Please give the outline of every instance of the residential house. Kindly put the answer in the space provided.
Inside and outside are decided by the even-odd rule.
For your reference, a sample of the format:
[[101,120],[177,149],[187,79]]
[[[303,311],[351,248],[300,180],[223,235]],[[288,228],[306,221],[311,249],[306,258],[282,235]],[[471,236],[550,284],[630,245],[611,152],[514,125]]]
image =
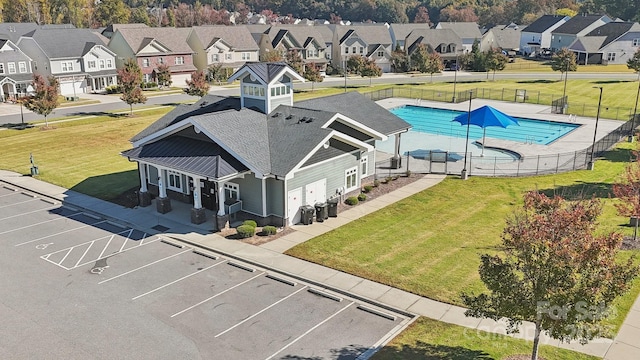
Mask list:
[[296,51],[302,60],[304,65],[313,64],[318,67],[321,73],[325,72],[328,61],[325,54],[326,50],[325,41],[320,33],[315,26],[305,25],[273,25],[263,32],[269,43],[262,42],[262,46],[266,45],[266,49],[261,49],[262,52],[271,51],[277,51],[281,53],[284,58],[289,51]]
[[15,101],[18,95],[23,95],[32,90],[31,84],[33,80],[32,63],[32,59],[19,49],[20,48],[10,40],[0,38],[0,101]]
[[314,25],[315,29],[319,33],[321,38],[324,40],[325,52],[325,57],[330,64],[332,60],[333,50],[333,46],[334,28],[328,23],[324,24],[318,24]]
[[156,81],[156,69],[161,64],[168,65],[173,85],[180,87],[186,86],[186,80],[190,79],[192,73],[197,70],[193,62],[194,50],[186,43],[192,28],[175,28],[171,27],[153,28],[138,27],[140,28],[119,28],[113,35],[108,44],[109,48],[117,55],[117,64],[118,68],[122,67],[127,59],[135,59],[143,72],[144,82]]
[[569,20],[569,16],[551,15],[543,15],[531,24],[522,29],[520,40],[520,51],[526,56],[533,56],[539,53],[543,49],[549,49],[551,46],[551,32],[556,29]]
[[491,49],[499,49],[503,51],[508,55],[515,55],[516,52],[520,50],[521,27],[513,23],[506,25],[498,25],[493,27],[485,32],[480,43],[480,51],[487,51]]
[[628,22],[610,22],[595,29],[586,35],[575,40],[568,48],[576,54],[578,64],[584,65],[589,64],[625,64],[635,53],[640,47],[640,24]]
[[77,29],[52,28],[48,29],[37,29],[22,36],[18,41],[17,46],[33,60],[33,72],[45,77],[54,76],[59,80],[60,94],[66,96],[77,96],[83,93],[104,91],[105,87],[117,84],[117,77],[115,53],[108,49],[102,38],[88,29]]
[[0,23],[0,38],[5,39],[9,39],[15,44],[17,43],[20,37],[35,30],[40,29],[73,29],[76,27],[70,24],[55,24],[39,25],[35,23]]
[[218,65],[235,71],[247,62],[254,62],[259,61],[259,48],[252,36],[247,27],[243,26],[194,26],[186,41],[194,52],[193,62],[195,66],[198,70],[205,71],[212,65]]
[[576,15],[568,20],[563,24],[551,32],[551,42],[550,47],[553,52],[557,51],[563,48],[567,48],[579,37],[584,36],[593,30],[603,25],[612,21],[612,19],[605,15]]
[[474,43],[482,39],[482,35],[479,28],[477,23],[473,22],[439,22],[435,27],[435,29],[448,29],[452,30],[461,38],[464,52],[470,52]]
[[426,46],[429,52],[437,52],[441,57],[446,67],[450,67],[457,62],[457,57],[463,53],[463,47],[462,40],[452,29],[425,29],[421,30],[415,30],[410,33],[404,41],[407,55],[411,56],[421,43]]
[[405,46],[405,42],[407,38],[413,31],[418,30],[426,30],[430,29],[429,24],[423,23],[408,23],[404,24],[400,23],[393,23],[389,25],[389,30],[392,41],[392,50],[394,51],[397,49],[404,51],[406,50]]
[[374,61],[377,66],[381,68],[383,72],[391,72],[392,42],[389,30],[386,24],[360,24],[356,25],[327,25],[334,29],[332,52],[333,51],[331,63],[334,68],[343,68],[346,60],[351,56],[356,55],[360,55]]
[[149,28],[149,26],[143,23],[133,23],[131,24],[111,24],[104,28],[101,32],[102,35],[108,39],[112,39],[111,38],[115,32],[119,29],[128,29],[145,28]]
[[363,182],[371,179],[375,172],[375,141],[395,136],[398,149],[401,134],[409,129],[410,125],[360,94],[352,92],[300,102],[293,105],[293,80],[304,80],[285,63],[246,63],[228,81],[240,80],[241,97],[221,97],[208,95],[195,104],[179,106],[132,138],[133,149],[124,151],[122,155],[138,163],[140,179],[140,205],[150,206],[154,195],[156,209],[162,213],[171,211],[171,201],[179,201],[192,204],[191,221],[198,224],[207,221],[205,209],[213,211],[217,228],[221,229],[235,216],[254,219],[261,225],[285,226],[299,223],[301,206],[323,202],[332,197],[359,192]]

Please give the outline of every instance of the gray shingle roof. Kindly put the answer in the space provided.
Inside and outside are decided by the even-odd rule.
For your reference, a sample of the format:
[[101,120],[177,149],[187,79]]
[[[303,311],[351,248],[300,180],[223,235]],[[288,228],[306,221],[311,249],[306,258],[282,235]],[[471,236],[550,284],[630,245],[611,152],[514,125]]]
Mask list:
[[208,142],[189,138],[182,136],[172,136],[122,152],[122,156],[126,156],[132,160],[142,160],[149,163],[194,174],[212,178],[218,178],[235,174],[248,170],[245,166],[214,142]]
[[482,35],[480,31],[477,23],[473,22],[440,22],[435,28],[450,29],[454,31],[457,35],[464,39],[481,39]]
[[341,41],[341,42],[345,40],[345,35],[350,31],[355,31],[358,36],[369,45],[377,44],[381,44],[385,46],[390,46],[392,42],[389,30],[384,24],[371,24],[369,25],[351,25],[347,26],[343,25],[335,25],[338,37]]
[[601,46],[605,46],[610,43],[617,39],[621,36],[630,31],[640,31],[640,24],[636,23],[626,22],[610,22],[595,29],[586,35],[587,37],[592,36],[605,36],[606,39]]
[[22,36],[37,29],[72,29],[76,27],[69,24],[60,24],[38,25],[34,23],[0,23],[0,37],[7,38],[11,40],[15,43]]
[[531,24],[521,30],[524,32],[537,33],[543,33],[554,25],[563,20],[566,16],[556,15],[543,15]]
[[575,35],[586,28],[594,23],[604,17],[603,15],[588,15],[584,16],[580,15],[576,15],[560,26],[551,32],[557,34],[564,34]]
[[256,42],[253,38],[248,28],[244,26],[227,26],[217,25],[215,26],[197,26],[193,27],[193,31],[198,37],[205,48],[205,49],[211,46],[215,39],[220,39],[232,46],[235,51],[258,51],[259,48]]
[[580,37],[573,42],[568,48],[575,51],[580,51],[590,53],[594,53],[598,52],[603,45],[606,39],[606,36],[587,36],[583,37]]
[[316,31],[318,32],[325,42],[325,44],[331,44],[333,41],[334,27],[332,27],[328,25],[321,24],[319,25],[315,25]]
[[514,28],[503,25],[499,25],[494,27],[489,30],[494,36],[495,40],[494,47],[504,49],[515,49],[519,48],[521,35],[521,29],[518,27]]
[[[322,48],[325,48],[326,39],[324,39],[322,34],[318,31],[317,26],[299,25],[274,25],[269,28],[268,32],[272,39],[273,40],[278,32],[282,30],[288,31],[289,33],[301,47],[305,47],[311,39],[315,39]],[[273,44],[274,46],[278,44]]]
[[457,49],[462,49],[462,41],[460,36],[451,29],[422,29],[412,31],[406,39],[405,46],[407,49],[409,54],[411,54],[416,46],[421,43],[430,46],[434,49],[441,44],[455,44]]
[[118,30],[134,52],[135,54],[142,49],[142,44],[149,39],[155,39],[161,44],[169,48],[169,53],[178,54],[190,54],[194,52],[187,43],[187,38],[192,28],[179,28],[163,27],[161,28],[122,28]]
[[25,35],[25,37],[31,37],[42,49],[50,59],[67,58],[76,58],[85,55],[87,51],[96,45],[103,45],[106,49],[106,44],[102,42],[102,38],[98,36],[89,29],[38,29]]
[[394,23],[390,25],[390,28],[393,32],[395,36],[396,40],[403,40],[407,38],[413,31],[420,30],[426,30],[430,29],[429,24],[423,23],[418,23],[402,24]]

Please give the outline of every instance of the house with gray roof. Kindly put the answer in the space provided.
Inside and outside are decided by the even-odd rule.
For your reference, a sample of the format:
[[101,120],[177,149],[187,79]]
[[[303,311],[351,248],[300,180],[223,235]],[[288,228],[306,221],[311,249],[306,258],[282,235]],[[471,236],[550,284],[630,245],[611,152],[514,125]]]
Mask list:
[[240,80],[240,97],[223,97],[207,95],[195,104],[179,106],[131,139],[133,148],[122,152],[123,156],[138,163],[140,182],[140,204],[145,207],[154,203],[160,213],[170,212],[172,200],[193,204],[189,215],[195,224],[213,220],[217,230],[221,229],[234,218],[255,220],[261,225],[287,226],[300,222],[301,207],[359,191],[364,181],[370,180],[375,172],[375,142],[395,135],[398,145],[401,133],[408,131],[410,125],[360,94],[355,92],[293,103],[293,80],[304,80],[285,63],[247,63],[228,80]]
[[115,53],[107,48],[101,37],[89,29],[45,28],[39,28],[21,36],[16,45],[33,60],[33,72],[45,77],[52,76],[58,78],[61,96],[77,96],[83,93],[103,91],[108,86],[117,84],[116,57]]
[[551,40],[550,49],[555,52],[563,48],[567,48],[579,37],[584,36],[597,28],[612,21],[612,19],[605,15],[576,15],[568,20],[563,24],[551,32]]
[[522,53],[527,56],[533,56],[539,53],[543,49],[547,49],[551,47],[551,32],[569,20],[569,16],[553,15],[543,15],[535,21],[521,30],[520,44],[519,48]]
[[233,26],[214,25],[210,26],[193,26],[188,37],[187,42],[194,52],[193,58],[194,64],[197,69],[205,72],[211,65],[219,65],[223,68],[229,69],[235,71],[247,62],[255,62],[259,60],[259,48],[246,26]]
[[346,60],[351,56],[357,55],[364,56],[375,62],[377,66],[381,68],[383,72],[391,72],[392,41],[387,24],[371,24],[345,25],[334,25],[329,25],[334,31],[332,51],[332,65],[336,68],[343,68]]
[[407,55],[411,56],[418,47],[418,45],[422,44],[426,46],[428,51],[438,53],[441,57],[444,63],[450,64],[456,61],[458,55],[462,54],[464,49],[462,40],[452,29],[424,29],[422,30],[415,30],[410,33],[405,40]]
[[448,29],[452,30],[461,38],[463,47],[465,52],[470,52],[475,41],[480,41],[482,37],[478,24],[474,22],[440,22],[433,28],[438,29]]
[[32,63],[32,59],[27,55],[15,44],[11,40],[0,38],[0,101],[15,101],[18,96],[23,96],[34,89],[31,86],[33,78]]
[[171,76],[172,83],[176,86],[185,87],[193,72],[197,70],[193,62],[194,50],[186,43],[192,28],[183,28],[163,27],[159,28],[139,27],[119,27],[112,36],[108,44],[109,49],[117,54],[117,68],[122,67],[127,59],[135,59],[142,71],[144,80],[148,82],[156,80],[156,70],[161,63],[168,66]]
[[487,51],[491,49],[499,49],[507,53],[515,55],[515,51],[519,51],[521,33],[522,27],[512,23],[508,25],[498,25],[493,27],[485,32],[480,43],[480,51]]
[[393,23],[389,25],[389,30],[392,41],[392,49],[394,50],[398,49],[403,51],[406,50],[405,46],[405,42],[407,38],[413,31],[418,30],[426,30],[430,29],[429,24],[423,23]]
[[640,46],[640,24],[628,22],[610,22],[591,31],[585,36],[579,37],[567,48],[576,53],[577,62],[582,65],[589,64],[625,64],[634,54]]

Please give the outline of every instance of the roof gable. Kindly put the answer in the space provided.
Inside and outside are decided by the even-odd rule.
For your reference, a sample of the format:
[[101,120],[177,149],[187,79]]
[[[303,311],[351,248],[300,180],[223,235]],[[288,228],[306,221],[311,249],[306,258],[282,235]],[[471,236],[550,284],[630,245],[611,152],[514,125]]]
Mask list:
[[612,20],[606,16],[600,15],[587,15],[585,16],[575,16],[571,18],[551,32],[557,34],[562,34],[575,35],[584,30],[598,21],[602,21],[606,24]]
[[269,63],[262,62],[258,63],[247,63],[234,73],[228,80],[228,82],[232,82],[245,76],[248,74],[254,76],[258,81],[264,85],[268,85],[273,83],[280,79],[283,75],[287,75],[294,79],[304,82],[304,78],[293,70],[290,66],[283,62],[275,62]]
[[586,37],[595,36],[602,36],[606,37],[606,38],[601,46],[605,46],[609,44],[622,36],[627,33],[633,31],[640,31],[640,24],[636,23],[626,22],[610,22],[599,27],[593,30],[586,35]]
[[482,35],[479,28],[477,23],[473,22],[441,22],[437,24],[436,29],[448,29],[452,30],[459,36],[464,39],[481,39]]
[[559,23],[565,23],[569,18],[568,16],[554,15],[543,15],[531,24],[524,28],[521,32],[537,33],[541,34],[553,27]]
[[102,42],[102,39],[89,29],[38,29],[30,33],[29,37],[35,41],[49,59],[66,58],[78,58],[86,54],[87,50],[96,45],[107,45]]

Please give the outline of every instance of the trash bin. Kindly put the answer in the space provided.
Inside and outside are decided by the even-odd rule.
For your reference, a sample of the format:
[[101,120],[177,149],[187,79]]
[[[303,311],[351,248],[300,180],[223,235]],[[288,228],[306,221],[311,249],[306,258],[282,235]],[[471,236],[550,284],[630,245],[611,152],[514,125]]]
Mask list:
[[338,206],[339,198],[335,198],[329,199],[327,202],[327,208],[328,216],[331,217],[337,217],[338,210]]
[[316,203],[315,205],[316,217],[316,221],[321,222],[328,218],[327,209],[327,203]]
[[401,159],[399,156],[395,156],[391,158],[391,160],[390,167],[393,169],[397,169],[401,167]]
[[307,205],[300,207],[301,211],[301,220],[302,224],[307,225],[309,225],[313,223],[313,219],[314,213],[315,211],[313,207],[308,205]]

